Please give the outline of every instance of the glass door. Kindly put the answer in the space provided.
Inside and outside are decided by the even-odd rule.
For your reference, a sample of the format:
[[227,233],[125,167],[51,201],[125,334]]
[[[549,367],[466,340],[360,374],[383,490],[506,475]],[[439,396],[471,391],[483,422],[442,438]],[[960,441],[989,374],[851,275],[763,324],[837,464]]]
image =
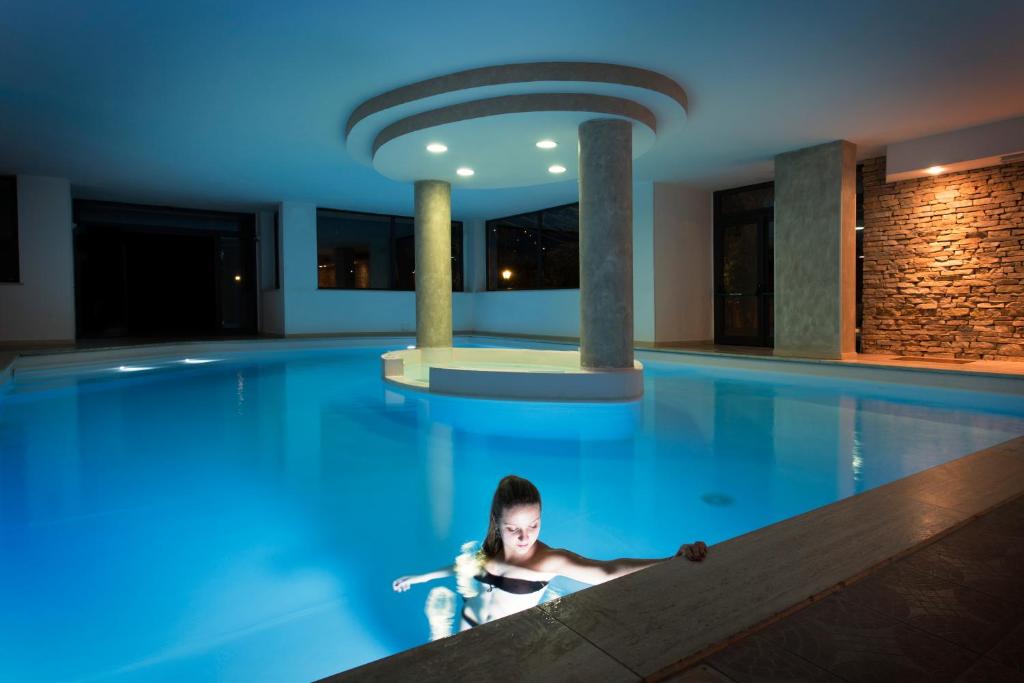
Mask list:
[[715,193],[715,344],[771,347],[773,341],[773,250],[774,244],[773,223],[773,185],[760,185]]

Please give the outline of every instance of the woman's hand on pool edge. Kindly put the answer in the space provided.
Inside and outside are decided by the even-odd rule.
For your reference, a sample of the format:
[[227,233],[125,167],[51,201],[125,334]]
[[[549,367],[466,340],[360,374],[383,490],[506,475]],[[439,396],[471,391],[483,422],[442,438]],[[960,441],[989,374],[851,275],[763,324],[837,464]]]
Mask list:
[[691,544],[683,544],[676,553],[676,556],[685,556],[688,560],[698,562],[703,560],[707,555],[708,549],[706,545],[703,541],[697,541]]

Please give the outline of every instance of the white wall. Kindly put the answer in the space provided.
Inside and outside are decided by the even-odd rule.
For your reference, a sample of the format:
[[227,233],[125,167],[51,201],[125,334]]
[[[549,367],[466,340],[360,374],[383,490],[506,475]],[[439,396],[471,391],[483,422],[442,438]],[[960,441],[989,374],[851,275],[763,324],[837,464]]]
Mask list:
[[656,274],[654,291],[656,340],[660,342],[683,341],[707,341],[713,339],[713,258],[712,193],[677,184],[656,183],[654,189],[654,269]]
[[483,219],[464,221],[464,259],[465,293],[456,293],[453,298],[453,326],[456,331],[469,331],[561,337],[579,337],[579,291],[575,290],[486,291],[486,225]]
[[564,290],[538,290],[481,292],[475,293],[473,328],[479,332],[496,332],[500,333],[578,338],[579,334],[580,316],[580,298],[578,289]]
[[482,219],[472,219],[463,222],[463,250],[464,292],[477,292],[486,290],[486,222]]
[[928,175],[924,169],[934,166],[941,166],[947,172],[958,172],[1002,163],[1002,156],[1024,152],[1024,115],[1014,118],[888,145],[886,153],[886,183]]
[[256,216],[259,239],[260,273],[259,291],[260,315],[260,331],[268,334],[285,335],[284,297],[282,289],[275,287],[275,254],[274,211],[258,211]]
[[[707,340],[713,337],[711,286],[711,194],[678,185],[639,183],[634,186],[634,296],[635,338],[639,341]],[[286,335],[415,331],[415,295],[411,292],[336,290],[317,289],[316,206],[308,203],[284,202],[278,206],[280,225],[281,289],[273,290],[273,212],[263,210],[257,215],[261,244],[261,332]],[[67,180],[19,175],[18,188],[21,284],[0,284],[0,342],[73,340],[75,335],[72,231],[70,187]],[[486,237],[483,219],[464,222],[465,293],[453,293],[453,326],[455,330],[563,337],[579,337],[579,290],[486,291]]]
[[67,179],[18,175],[17,179],[18,237],[20,260],[20,284],[0,283],[0,342],[45,341],[69,341],[75,339],[73,242],[70,185]]
[[652,342],[656,340],[655,281],[656,277],[655,256],[655,203],[654,184],[650,182],[634,183],[633,190],[633,222],[632,229],[633,251],[633,290],[634,340],[638,342]]

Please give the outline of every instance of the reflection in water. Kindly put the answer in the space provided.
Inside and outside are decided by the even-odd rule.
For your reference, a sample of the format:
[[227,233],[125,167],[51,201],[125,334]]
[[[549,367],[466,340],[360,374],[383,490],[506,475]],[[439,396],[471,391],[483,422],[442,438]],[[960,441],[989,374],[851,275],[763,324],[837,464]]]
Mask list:
[[864,462],[862,451],[862,447],[859,439],[855,437],[853,441],[853,445],[851,457],[851,468],[856,490],[860,493],[862,482],[862,470]]
[[430,639],[434,641],[452,635],[457,603],[457,597],[454,592],[442,585],[434,588],[429,592],[425,606],[425,613],[427,617],[430,629]]
[[243,373],[238,371],[237,376],[236,388],[237,402],[237,415],[243,415],[243,408],[245,400],[245,379]]
[[409,399],[416,401],[432,423],[441,423],[459,431],[489,436],[504,436],[517,438],[556,439],[568,439],[584,441],[631,438],[642,425],[643,403],[639,401],[620,403],[566,403],[469,399],[409,392]]
[[421,431],[425,433],[426,445],[425,457],[430,494],[431,516],[434,532],[437,537],[446,537],[450,532],[452,520],[454,492],[453,451],[452,428],[448,425],[430,423],[429,419],[421,421]]

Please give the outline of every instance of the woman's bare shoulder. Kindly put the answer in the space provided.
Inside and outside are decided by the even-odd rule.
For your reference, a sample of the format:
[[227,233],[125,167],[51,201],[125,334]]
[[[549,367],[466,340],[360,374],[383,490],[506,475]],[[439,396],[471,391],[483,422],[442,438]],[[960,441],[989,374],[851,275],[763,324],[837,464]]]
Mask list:
[[557,573],[567,565],[574,563],[580,556],[568,550],[561,548],[555,548],[545,545],[541,548],[539,548],[531,563],[531,568],[541,572],[552,573]]

